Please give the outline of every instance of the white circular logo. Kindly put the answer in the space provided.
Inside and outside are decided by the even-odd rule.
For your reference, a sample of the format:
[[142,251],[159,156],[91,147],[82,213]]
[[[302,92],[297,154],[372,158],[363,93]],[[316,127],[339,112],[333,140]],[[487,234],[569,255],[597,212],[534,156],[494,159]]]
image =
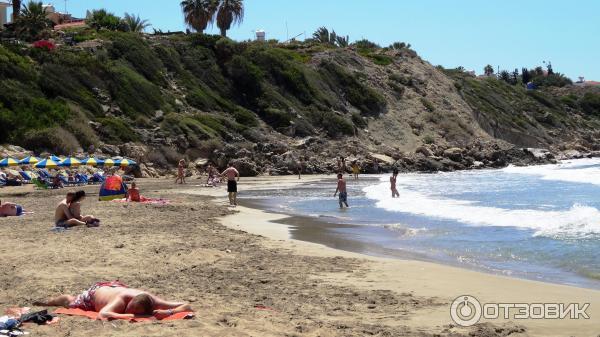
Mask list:
[[482,314],[482,308],[480,303],[477,299],[472,296],[468,295],[463,295],[458,297],[452,302],[450,312],[451,317],[454,322],[461,326],[466,327],[471,326],[479,322],[481,318]]

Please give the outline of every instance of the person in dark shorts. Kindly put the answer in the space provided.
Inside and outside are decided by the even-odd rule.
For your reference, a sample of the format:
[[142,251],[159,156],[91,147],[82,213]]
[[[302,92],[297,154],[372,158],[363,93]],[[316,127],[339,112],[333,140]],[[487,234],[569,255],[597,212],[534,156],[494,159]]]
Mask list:
[[339,192],[339,202],[340,208],[344,208],[344,204],[348,209],[349,206],[347,200],[347,195],[346,182],[341,173],[337,175],[338,179],[337,186],[336,190],[334,194],[334,198]]
[[237,206],[237,183],[239,180],[240,175],[237,169],[234,167],[231,161],[228,168],[220,175],[227,177],[228,184],[228,193],[229,197],[230,205],[234,207]]

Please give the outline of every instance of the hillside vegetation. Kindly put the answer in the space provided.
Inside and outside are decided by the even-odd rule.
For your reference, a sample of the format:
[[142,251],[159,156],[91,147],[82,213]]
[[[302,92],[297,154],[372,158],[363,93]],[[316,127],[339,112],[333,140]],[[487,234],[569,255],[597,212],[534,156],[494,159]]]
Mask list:
[[529,91],[495,79],[477,79],[461,71],[439,69],[422,60],[404,44],[399,48],[381,48],[367,44],[344,48],[318,43],[235,42],[226,38],[201,34],[145,35],[133,33],[80,30],[67,33],[75,45],[44,48],[15,44],[0,44],[0,142],[20,145],[32,150],[70,154],[87,150],[92,146],[109,154],[121,154],[124,143],[138,144],[144,150],[136,156],[160,166],[167,166],[183,156],[191,160],[206,158],[220,162],[241,155],[230,148],[234,145],[260,166],[276,164],[279,156],[291,150],[307,162],[340,155],[365,156],[369,153],[382,153],[397,159],[403,152],[413,152],[423,145],[464,148],[476,141],[492,141],[496,138],[520,146],[558,148],[567,144],[594,150],[600,116],[600,94],[591,90],[584,92],[566,89]]

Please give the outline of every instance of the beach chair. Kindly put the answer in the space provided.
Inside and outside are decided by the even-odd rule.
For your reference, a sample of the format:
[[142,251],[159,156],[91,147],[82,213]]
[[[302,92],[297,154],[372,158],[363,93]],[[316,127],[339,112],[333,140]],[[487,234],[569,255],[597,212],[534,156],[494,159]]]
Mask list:
[[32,178],[27,172],[23,171],[19,171],[19,173],[23,179],[23,181],[29,184],[33,183],[32,182]]
[[5,180],[2,178],[0,178],[0,187],[4,187],[6,184],[6,180]]
[[89,180],[87,176],[87,175],[82,174],[78,173],[75,176],[76,182],[80,185],[85,185],[89,184]]

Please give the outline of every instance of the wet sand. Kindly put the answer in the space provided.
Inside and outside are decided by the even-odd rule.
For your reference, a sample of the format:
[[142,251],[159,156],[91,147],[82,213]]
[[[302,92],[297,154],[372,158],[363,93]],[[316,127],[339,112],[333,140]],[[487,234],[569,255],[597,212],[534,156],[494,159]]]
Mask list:
[[[600,293],[596,291],[518,280],[457,269],[420,261],[380,259],[290,239],[287,226],[268,222],[282,217],[241,206],[234,210],[226,207],[224,188],[198,188],[202,181],[190,179],[188,186],[173,186],[171,180],[139,180],[143,196],[169,198],[171,205],[161,206],[96,201],[98,187],[85,187],[90,195],[82,209],[102,219],[101,228],[78,228],[59,233],[51,232],[53,207],[61,200],[64,191],[35,191],[30,187],[0,190],[0,199],[22,204],[36,213],[19,218],[1,218],[0,311],[12,306],[30,306],[35,300],[60,293],[78,293],[97,281],[118,279],[131,286],[148,290],[166,298],[189,301],[198,312],[194,320],[158,323],[99,322],[76,317],[62,317],[59,324],[51,326],[25,326],[26,330],[37,336],[410,336],[570,336],[594,336],[598,334],[600,312],[594,309],[600,304]],[[463,293],[469,293],[483,300],[563,300],[592,302],[590,321],[485,322],[471,328],[457,328],[449,319],[449,300]],[[290,187],[298,183],[297,177],[268,177],[242,180],[241,190],[254,188]]]

